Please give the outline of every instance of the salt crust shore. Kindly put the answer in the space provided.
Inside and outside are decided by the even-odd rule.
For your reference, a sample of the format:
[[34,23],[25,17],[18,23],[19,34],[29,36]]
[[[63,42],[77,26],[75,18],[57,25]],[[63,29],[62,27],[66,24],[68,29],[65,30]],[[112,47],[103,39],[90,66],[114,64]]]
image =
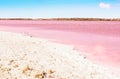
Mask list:
[[48,41],[49,40],[34,38],[29,36],[21,35],[23,34],[18,34],[7,32],[2,32],[1,30],[0,35],[0,79],[120,79],[120,73],[113,72],[110,68],[104,67],[101,64],[101,66],[90,61],[83,56],[75,50],[74,51],[74,47],[56,43]]

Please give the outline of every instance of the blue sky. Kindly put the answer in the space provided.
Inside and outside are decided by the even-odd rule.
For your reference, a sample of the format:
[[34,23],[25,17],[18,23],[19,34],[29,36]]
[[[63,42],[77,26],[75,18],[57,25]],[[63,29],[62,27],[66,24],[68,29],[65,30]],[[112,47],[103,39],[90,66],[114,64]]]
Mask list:
[[94,18],[120,18],[120,0],[0,0],[0,17],[3,18],[56,18],[67,17],[71,18],[71,17]]

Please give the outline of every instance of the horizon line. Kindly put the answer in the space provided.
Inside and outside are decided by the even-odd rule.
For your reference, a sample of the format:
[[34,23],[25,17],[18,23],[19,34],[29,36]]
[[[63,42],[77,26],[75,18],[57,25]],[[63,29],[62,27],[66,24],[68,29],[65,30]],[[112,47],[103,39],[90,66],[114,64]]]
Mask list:
[[68,20],[71,21],[69,20],[78,21],[120,21],[120,18],[0,18],[0,20]]

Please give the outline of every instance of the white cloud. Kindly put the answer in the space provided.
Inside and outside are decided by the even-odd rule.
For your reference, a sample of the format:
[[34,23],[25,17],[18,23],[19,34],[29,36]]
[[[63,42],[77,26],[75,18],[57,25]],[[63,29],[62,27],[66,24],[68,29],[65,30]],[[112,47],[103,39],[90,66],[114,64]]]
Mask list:
[[105,9],[109,9],[111,7],[110,4],[101,2],[99,5],[99,7]]

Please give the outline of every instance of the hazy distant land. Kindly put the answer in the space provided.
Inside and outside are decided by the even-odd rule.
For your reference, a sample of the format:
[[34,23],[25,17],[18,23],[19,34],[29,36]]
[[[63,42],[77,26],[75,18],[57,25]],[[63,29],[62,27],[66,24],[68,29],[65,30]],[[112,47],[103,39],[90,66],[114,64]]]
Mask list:
[[0,20],[61,20],[59,21],[63,20],[67,20],[70,21],[68,20],[72,21],[70,20],[75,21],[120,21],[120,18],[35,18],[37,19],[29,18],[0,18]]

